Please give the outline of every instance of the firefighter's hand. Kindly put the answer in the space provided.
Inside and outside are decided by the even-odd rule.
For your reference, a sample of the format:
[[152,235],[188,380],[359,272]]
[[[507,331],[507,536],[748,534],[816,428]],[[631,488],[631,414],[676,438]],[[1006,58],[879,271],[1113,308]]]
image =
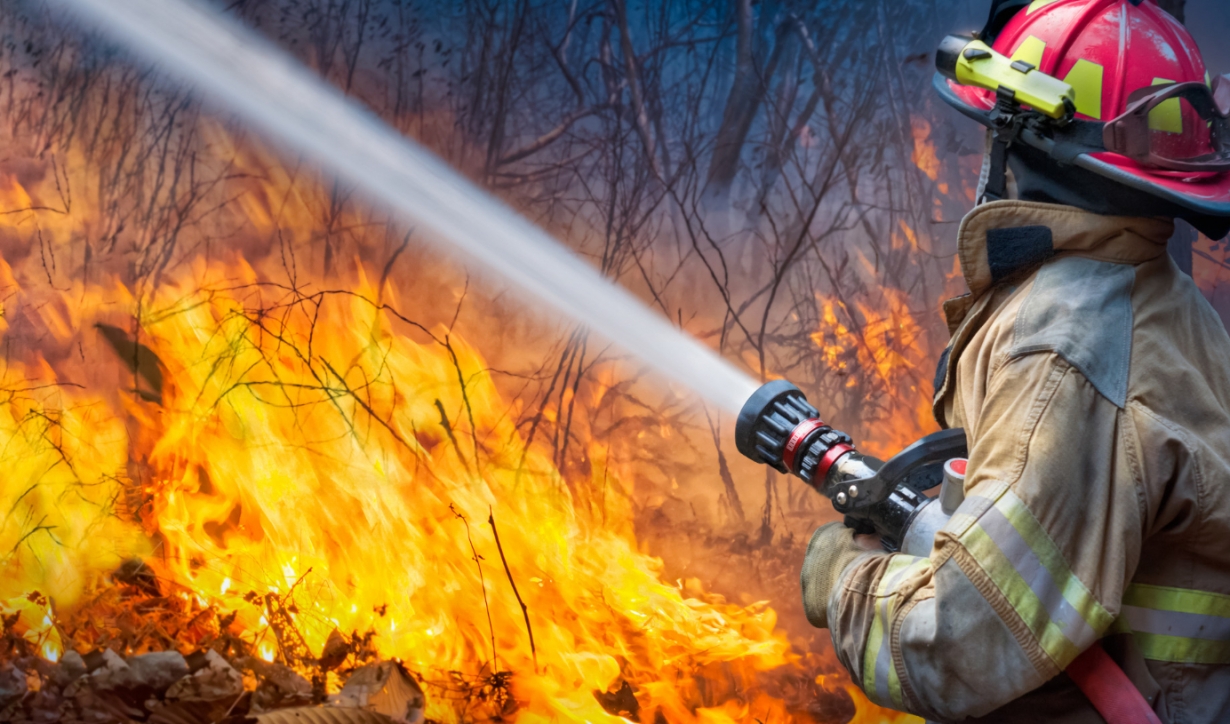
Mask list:
[[857,536],[841,522],[834,522],[821,527],[813,534],[806,553],[801,575],[804,609],[809,621],[818,628],[828,628],[828,609],[831,593],[846,568],[854,561],[875,551],[884,552],[875,536]]
[[856,544],[865,551],[881,552],[886,550],[883,545],[879,536],[874,534],[855,534],[854,539]]

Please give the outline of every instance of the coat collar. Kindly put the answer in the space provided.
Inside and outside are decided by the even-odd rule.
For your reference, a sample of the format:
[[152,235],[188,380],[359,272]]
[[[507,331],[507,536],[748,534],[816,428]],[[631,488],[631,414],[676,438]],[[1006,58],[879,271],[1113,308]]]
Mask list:
[[985,204],[974,209],[963,219],[958,234],[958,254],[962,272],[971,294],[945,303],[950,329],[955,330],[972,306],[1000,281],[1039,264],[1054,255],[1073,254],[1115,263],[1138,264],[1154,259],[1165,253],[1167,241],[1173,235],[1174,225],[1170,219],[1096,215],[1073,207],[1016,200],[1005,200]]

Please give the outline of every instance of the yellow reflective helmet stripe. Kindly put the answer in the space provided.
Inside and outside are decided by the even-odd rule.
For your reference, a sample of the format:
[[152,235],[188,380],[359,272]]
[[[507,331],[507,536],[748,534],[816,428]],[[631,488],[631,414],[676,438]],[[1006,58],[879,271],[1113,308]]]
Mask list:
[[895,553],[882,574],[876,592],[878,599],[875,603],[872,625],[864,653],[863,670],[863,689],[872,700],[881,705],[900,709],[904,705],[899,678],[891,654],[891,631],[899,597],[893,593],[901,582],[926,570],[930,564],[929,559]]
[[1121,613],[1112,630],[1117,633],[1131,633],[1142,655],[1148,659],[1170,662],[1198,664],[1230,664],[1230,596],[1195,590],[1132,583],[1125,591]]
[[1011,61],[1024,61],[1036,67],[1041,65],[1044,52],[1047,46],[1045,42],[1035,36],[1030,35],[1017,48],[1011,56]]
[[[1077,111],[1093,118],[1101,119],[1101,110],[1103,87],[1104,67],[1085,59],[1079,59],[1062,80],[1076,90],[1075,100]],[[1035,36],[1029,35],[1011,55],[1011,60],[1027,62],[1036,67],[1040,67],[1047,44]]]
[[1035,0],[1027,7],[1026,15],[1031,14],[1040,8],[1045,7],[1059,1],[1060,0]]
[[[1153,130],[1177,134],[1183,134],[1183,122],[1181,101],[1177,98],[1172,98],[1161,103],[1149,113],[1149,128]],[[1171,80],[1160,78],[1154,78],[1152,85],[1156,86],[1176,82]]]
[[1063,80],[1074,88],[1076,92],[1075,101],[1077,111],[1092,118],[1100,120],[1102,116],[1102,103],[1104,67],[1085,59],[1079,59],[1070,70]]
[[1045,652],[1059,669],[1063,669],[1085,648],[1096,640],[1112,624],[1113,618],[1073,572],[1052,540],[1023,502],[1005,486],[983,513],[960,537],[960,541],[995,584]]

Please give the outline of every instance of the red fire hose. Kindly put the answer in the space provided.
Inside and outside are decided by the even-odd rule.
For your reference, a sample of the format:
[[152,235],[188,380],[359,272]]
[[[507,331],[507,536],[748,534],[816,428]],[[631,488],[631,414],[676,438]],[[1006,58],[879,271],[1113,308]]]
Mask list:
[[1070,664],[1066,672],[1108,724],[1161,724],[1160,720],[1143,696],[1119,666],[1103,649],[1100,642],[1095,642]]

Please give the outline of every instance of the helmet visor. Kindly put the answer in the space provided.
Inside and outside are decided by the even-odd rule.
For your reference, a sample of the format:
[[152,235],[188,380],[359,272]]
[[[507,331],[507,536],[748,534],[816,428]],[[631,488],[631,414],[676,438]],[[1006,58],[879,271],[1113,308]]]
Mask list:
[[1104,124],[1103,139],[1106,150],[1126,156],[1141,165],[1158,169],[1187,172],[1230,172],[1230,77],[1220,76],[1211,87],[1199,82],[1173,83],[1140,89],[1129,96],[1127,112]]

